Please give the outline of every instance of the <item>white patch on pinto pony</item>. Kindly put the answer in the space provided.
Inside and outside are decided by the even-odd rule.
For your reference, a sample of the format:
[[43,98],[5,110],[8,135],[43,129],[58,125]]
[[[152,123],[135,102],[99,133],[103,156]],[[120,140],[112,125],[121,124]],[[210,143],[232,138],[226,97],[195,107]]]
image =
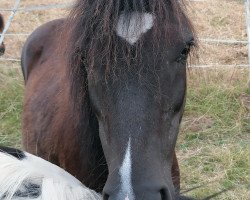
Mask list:
[[[4,152],[0,152],[0,199],[3,200],[101,200],[101,196],[95,192],[89,189],[83,185],[74,177],[59,167],[31,154],[25,153],[26,157],[20,160]],[[30,196],[26,193],[25,197],[19,194],[27,190],[27,184],[25,188],[26,183],[39,186],[39,195],[34,197],[31,193],[37,192],[37,188],[29,188],[28,193],[31,194]]]
[[130,138],[128,144],[122,165],[119,171],[121,178],[121,187],[120,196],[125,196],[121,198],[120,199],[130,200],[134,200],[134,195],[132,185],[132,178],[131,180],[132,168],[131,151],[131,140]]
[[122,14],[120,15],[116,29],[117,35],[124,39],[132,45],[138,41],[141,36],[153,27],[154,16],[153,15],[148,13],[133,12],[130,14],[126,14],[128,15]]

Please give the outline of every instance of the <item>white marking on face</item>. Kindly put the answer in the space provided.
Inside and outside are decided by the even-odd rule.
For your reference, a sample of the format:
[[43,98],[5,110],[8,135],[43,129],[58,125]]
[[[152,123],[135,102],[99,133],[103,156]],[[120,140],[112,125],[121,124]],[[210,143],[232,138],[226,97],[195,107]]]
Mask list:
[[121,167],[119,171],[121,178],[121,188],[120,195],[124,196],[125,200],[134,200],[134,195],[132,187],[132,178],[131,180],[132,168],[131,151],[131,140],[129,139],[128,145],[127,147],[125,156]]
[[124,39],[132,45],[138,41],[141,36],[153,27],[154,16],[152,14],[146,13],[132,12],[132,13],[128,15],[122,14],[119,17],[119,18],[116,30],[118,36],[119,36]]

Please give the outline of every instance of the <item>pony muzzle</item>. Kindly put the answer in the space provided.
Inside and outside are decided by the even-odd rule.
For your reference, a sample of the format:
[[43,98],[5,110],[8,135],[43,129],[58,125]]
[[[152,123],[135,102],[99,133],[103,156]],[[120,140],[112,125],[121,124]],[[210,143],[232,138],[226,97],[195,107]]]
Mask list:
[[139,199],[148,200],[174,200],[178,199],[178,194],[176,194],[174,187],[171,181],[169,181],[169,183],[165,181],[161,178],[157,178],[149,179],[151,178],[146,178],[143,180],[134,180],[132,177],[132,183],[130,186],[128,182],[126,182],[126,185],[117,179],[117,177],[109,177],[107,181],[103,190],[103,200],[141,200]]
[[158,189],[146,188],[140,188],[132,194],[127,194],[124,192],[119,191],[118,193],[114,192],[107,192],[104,188],[103,195],[103,200],[137,200],[141,199],[146,200],[176,200],[176,195],[172,192],[166,187],[159,187]]

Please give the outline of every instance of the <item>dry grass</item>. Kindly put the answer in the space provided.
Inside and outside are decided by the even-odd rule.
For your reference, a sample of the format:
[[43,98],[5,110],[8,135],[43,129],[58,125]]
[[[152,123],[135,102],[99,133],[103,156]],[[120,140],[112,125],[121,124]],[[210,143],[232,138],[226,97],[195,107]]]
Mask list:
[[[244,11],[244,5],[242,1],[238,0],[211,0],[204,2],[194,2],[190,3],[188,11],[197,30],[199,38],[228,39],[247,40],[245,20]],[[199,63],[202,64],[216,63],[223,64],[240,64],[247,63],[247,50],[246,46],[242,45],[232,45],[200,44]]]
[[[65,17],[68,13],[67,10],[63,10],[53,9],[51,10],[44,11],[24,12],[18,12],[15,17],[13,21],[9,30],[10,33],[30,33],[34,30],[39,26],[49,21],[59,18]],[[6,36],[6,37],[5,43],[9,44],[8,45],[8,49],[7,47],[6,52],[5,57],[12,58],[19,58],[23,43],[24,43],[27,37],[28,36],[20,36],[16,37],[10,36]],[[44,5],[60,3],[67,3],[71,1],[63,0],[42,0],[38,1],[26,0],[22,0],[20,6],[21,7],[27,7],[39,5]],[[1,8],[12,8],[14,4],[15,0],[1,0],[0,5]],[[10,12],[3,12],[5,19],[8,19]]]
[[[250,141],[250,124],[249,101],[250,91],[248,83],[248,70],[240,68],[218,68],[207,69],[188,69],[188,92],[186,110],[181,132],[177,146],[177,151],[180,162],[182,177],[182,188],[187,189],[202,186],[187,193],[189,195],[201,199],[220,191],[227,190],[217,197],[213,198],[222,200],[231,199],[247,200],[250,196],[250,151],[249,147]],[[217,38],[246,40],[246,35],[243,0],[209,0],[205,2],[189,2],[188,11],[197,30],[199,38]],[[0,62],[0,144],[15,146],[20,146],[20,115],[22,107],[23,85],[22,77],[20,72],[18,63]],[[243,45],[227,45],[205,44],[201,43],[198,51],[199,59],[193,60],[191,64],[207,64],[211,63],[226,64],[247,64],[247,48]],[[50,10],[49,11],[19,12],[14,19],[9,32],[16,33],[30,33],[38,26],[50,20],[66,16],[67,10]],[[7,37],[5,42],[7,47],[6,57],[19,57],[23,43],[27,37]],[[69,0],[42,0],[38,1],[22,0],[21,6],[46,5],[52,3],[69,3]],[[0,0],[0,8],[11,8],[14,4],[14,0]],[[9,12],[4,12],[4,17],[8,17]]]

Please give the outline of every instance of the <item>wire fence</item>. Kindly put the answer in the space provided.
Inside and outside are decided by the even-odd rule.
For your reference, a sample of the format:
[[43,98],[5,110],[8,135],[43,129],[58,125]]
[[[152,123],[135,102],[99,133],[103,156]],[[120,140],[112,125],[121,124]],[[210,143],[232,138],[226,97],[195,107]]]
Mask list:
[[[213,44],[217,45],[221,44],[226,45],[243,45],[248,46],[248,63],[242,64],[234,64],[228,65],[216,63],[205,64],[199,65],[191,65],[191,67],[201,68],[222,67],[245,67],[243,68],[249,67],[249,78],[250,76],[250,13],[249,8],[250,4],[249,0],[244,0],[245,4],[245,13],[243,13],[243,14],[246,19],[246,29],[248,40],[225,39],[215,38],[200,38],[199,41],[203,43]],[[45,11],[53,9],[69,9],[74,5],[71,3],[53,4],[33,6],[24,7],[20,7],[20,1],[22,0],[15,0],[15,4],[14,4],[13,8],[1,8],[0,6],[0,13],[3,12],[11,12],[11,13],[7,21],[4,29],[2,33],[0,33],[0,44],[3,42],[6,37],[22,37],[26,38],[27,37],[31,34],[30,32],[26,33],[18,32],[20,33],[14,33],[8,32],[8,31],[15,16],[17,12],[28,12],[41,11]],[[20,62],[20,57],[11,58],[7,57],[0,57],[0,61]],[[197,2],[209,2],[206,0],[192,0],[190,1]]]

